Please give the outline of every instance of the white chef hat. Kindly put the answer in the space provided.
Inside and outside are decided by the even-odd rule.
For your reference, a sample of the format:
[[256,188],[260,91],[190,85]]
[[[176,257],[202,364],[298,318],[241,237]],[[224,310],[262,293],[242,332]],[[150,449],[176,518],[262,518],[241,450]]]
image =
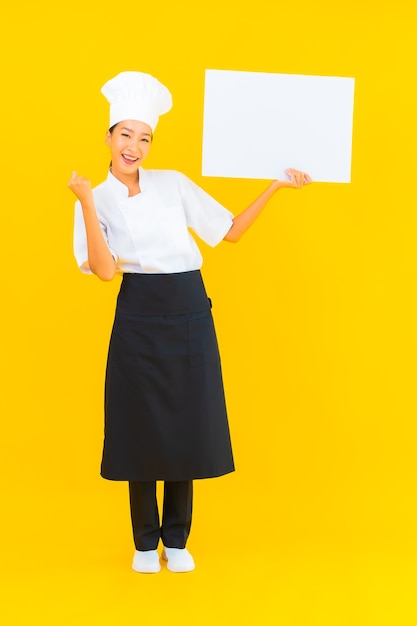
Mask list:
[[110,128],[122,120],[136,120],[148,124],[154,132],[159,116],[169,111],[172,106],[172,96],[168,89],[155,78],[149,74],[132,71],[127,71],[120,73],[105,83],[101,89],[102,93],[110,103]]

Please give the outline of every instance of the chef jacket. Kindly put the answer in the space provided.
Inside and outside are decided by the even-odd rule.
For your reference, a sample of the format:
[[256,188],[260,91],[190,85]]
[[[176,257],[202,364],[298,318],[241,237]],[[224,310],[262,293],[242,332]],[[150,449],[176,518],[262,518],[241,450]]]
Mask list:
[[[220,204],[182,173],[172,170],[145,170],[139,167],[141,193],[129,198],[126,186],[109,172],[107,179],[93,190],[94,201],[103,236],[115,260],[118,272],[143,273],[172,273],[196,270],[202,266],[202,257],[194,239],[188,229],[192,229],[201,239],[211,246],[217,245],[226,235],[233,223],[233,214]],[[87,240],[82,210],[78,200],[75,209],[74,242],[74,253],[81,272],[92,273],[88,264]]]

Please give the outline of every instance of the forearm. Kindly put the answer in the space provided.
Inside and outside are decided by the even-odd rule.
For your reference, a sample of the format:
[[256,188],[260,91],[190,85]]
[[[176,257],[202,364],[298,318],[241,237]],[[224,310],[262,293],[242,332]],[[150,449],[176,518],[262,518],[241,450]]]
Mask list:
[[116,263],[105,241],[93,202],[81,203],[83,214],[87,237],[88,261],[91,271],[101,279],[107,281],[113,279],[116,273]]
[[224,238],[225,241],[233,242],[238,242],[242,236],[250,227],[261,213],[265,206],[278,189],[281,187],[280,182],[281,181],[275,180],[268,186],[262,194],[243,211],[234,218],[232,226]]

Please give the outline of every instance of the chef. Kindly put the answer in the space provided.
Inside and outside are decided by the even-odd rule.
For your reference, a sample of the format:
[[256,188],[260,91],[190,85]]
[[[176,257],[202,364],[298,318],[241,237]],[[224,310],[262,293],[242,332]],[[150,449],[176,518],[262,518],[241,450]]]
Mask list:
[[[105,140],[111,154],[111,163],[106,180],[93,189],[89,180],[74,171],[68,185],[77,197],[75,208],[74,253],[81,271],[109,281],[120,272],[122,277],[108,353],[105,387],[105,424],[101,475],[108,480],[128,481],[134,544],[133,570],[144,573],[157,573],[161,568],[158,546],[161,539],[163,546],[162,557],[172,572],[190,572],[196,565],[186,546],[192,518],[193,480],[220,476],[233,471],[234,466],[222,379],[220,359],[211,311],[211,301],[207,296],[201,274],[202,256],[190,230],[212,247],[224,240],[236,242],[250,226],[276,191],[283,187],[301,188],[312,181],[308,175],[293,169],[287,170],[288,180],[273,180],[264,192],[236,217],[181,172],[143,169],[143,164],[150,150],[159,116],[168,112],[172,105],[171,93],[156,78],[146,73],[129,71],[118,74],[101,88],[110,105],[110,121]],[[164,481],[162,516],[157,508],[156,481]]]

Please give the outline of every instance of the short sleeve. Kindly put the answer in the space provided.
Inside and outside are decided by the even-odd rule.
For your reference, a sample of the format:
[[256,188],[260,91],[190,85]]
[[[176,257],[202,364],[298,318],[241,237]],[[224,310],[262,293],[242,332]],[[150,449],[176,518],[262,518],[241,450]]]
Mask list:
[[213,247],[221,242],[233,224],[233,214],[187,177],[183,174],[179,173],[179,178],[180,192],[186,218],[187,224],[200,238],[208,244]]
[[[75,204],[74,235],[73,243],[74,249],[74,255],[80,269],[83,273],[90,274],[94,273],[89,269],[88,258],[88,253],[87,240],[84,219],[80,203],[78,200]],[[105,240],[108,245],[107,232],[107,225],[103,220],[99,218],[100,226]],[[117,254],[108,246],[111,253],[116,262],[117,260]]]

